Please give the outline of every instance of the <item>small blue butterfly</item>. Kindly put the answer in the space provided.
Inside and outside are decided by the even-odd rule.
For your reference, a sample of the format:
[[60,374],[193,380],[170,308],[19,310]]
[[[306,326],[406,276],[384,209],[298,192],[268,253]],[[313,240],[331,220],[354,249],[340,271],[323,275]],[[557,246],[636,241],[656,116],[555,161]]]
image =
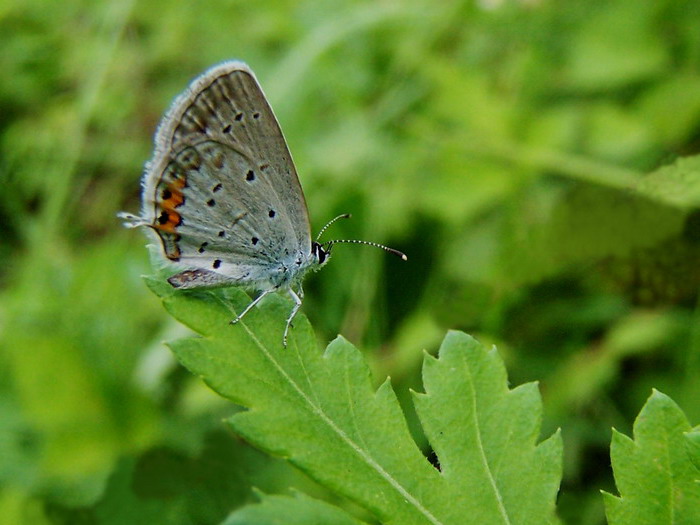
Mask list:
[[283,344],[286,348],[289,328],[302,303],[302,278],[311,270],[317,270],[328,262],[334,243],[356,243],[378,247],[407,260],[406,254],[377,243],[355,240],[334,240],[321,243],[318,239],[330,225],[349,214],[338,216],[323,227],[316,240],[312,242],[307,206],[288,147],[276,118],[253,72],[243,62],[231,61],[213,67],[195,79],[184,93],[177,97],[160,124],[155,139],[155,152],[152,160],[147,164],[143,178],[142,208],[140,216],[124,213],[118,214],[130,228],[143,226],[155,234],[161,245],[164,256],[184,269],[167,280],[173,287],[184,289],[238,286],[262,291],[231,323],[237,323],[260,301],[271,292],[286,291],[295,302],[284,329]]

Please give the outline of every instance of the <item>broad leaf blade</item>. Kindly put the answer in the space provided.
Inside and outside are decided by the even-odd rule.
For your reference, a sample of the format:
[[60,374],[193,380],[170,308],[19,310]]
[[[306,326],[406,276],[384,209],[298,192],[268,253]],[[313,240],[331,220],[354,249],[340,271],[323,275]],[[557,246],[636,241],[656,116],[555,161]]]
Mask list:
[[[281,340],[284,321],[291,305],[279,296],[270,297],[235,326],[228,323],[250,299],[238,290],[176,294],[152,285],[153,290],[162,292],[166,308],[177,318],[204,336],[176,341],[170,345],[182,363],[205,380],[216,392],[249,409],[231,416],[230,423],[239,434],[263,450],[285,458],[325,486],[350,499],[374,514],[380,522],[406,525],[422,523],[547,523],[553,520],[553,505],[561,468],[561,447],[558,435],[535,447],[541,407],[533,385],[511,391],[505,403],[500,393],[508,393],[504,368],[494,351],[489,353],[467,336],[452,333],[443,344],[440,360],[426,359],[427,394],[418,400],[419,412],[439,455],[444,456],[445,472],[441,473],[427,461],[409,434],[405,419],[388,380],[375,392],[365,360],[352,345],[340,337],[331,343],[324,354],[318,350],[309,322],[300,315],[291,333],[289,348],[283,349]],[[496,395],[497,403],[482,414],[485,406],[477,405],[480,421],[489,420],[489,432],[479,434],[483,439],[479,446],[504,456],[500,463],[482,451],[475,456],[493,463],[496,487],[484,483],[482,464],[469,462],[475,442],[465,437],[474,435],[473,419],[463,419],[460,413],[472,403],[474,390],[484,400]],[[482,369],[473,385],[469,373],[445,374],[457,362],[470,361]],[[426,410],[453,416],[439,424]],[[455,395],[445,397],[438,392],[440,382]]]
[[692,431],[688,432],[685,437],[686,439],[686,444],[690,460],[694,465],[698,471],[700,476],[700,427],[695,427]]
[[462,333],[451,332],[442,344],[438,359],[426,355],[423,372],[426,394],[415,394],[415,405],[424,429],[440,461],[442,472],[454,497],[461,501],[454,519],[468,515],[472,523],[528,523],[539,524],[556,522],[554,507],[562,470],[562,446],[559,432],[536,446],[541,422],[542,404],[535,384],[531,383],[509,390],[504,366],[494,349],[488,353],[477,341]]
[[[319,351],[307,320],[301,316],[295,322],[287,349],[282,347],[282,329],[290,304],[275,295],[260,308],[255,308],[237,325],[228,325],[235,313],[218,294],[205,292],[196,294],[176,294],[163,298],[167,309],[177,318],[207,337],[178,340],[170,346],[184,365],[205,380],[218,393],[249,409],[233,416],[229,423],[246,439],[267,452],[284,457],[321,483],[365,507],[385,523],[442,523],[431,509],[441,510],[442,497],[438,488],[442,482],[439,472],[429,464],[411,438],[396,398],[388,383],[375,392],[371,385],[369,371],[359,352],[346,341],[339,338],[330,345],[324,355]],[[245,294],[231,289],[227,295],[240,310],[245,304]]]
[[679,159],[671,165],[665,166],[649,174],[642,178],[636,188],[639,193],[657,201],[685,210],[694,210],[700,203],[700,156],[694,156]]
[[636,419],[633,430],[634,440],[614,430],[611,448],[611,457],[616,483],[620,497],[604,493],[606,512],[610,525],[633,524],[637,525],[665,523],[700,523],[700,486],[697,469],[693,465],[688,453],[685,432],[692,430],[683,413],[671,399],[658,391],[654,391]]

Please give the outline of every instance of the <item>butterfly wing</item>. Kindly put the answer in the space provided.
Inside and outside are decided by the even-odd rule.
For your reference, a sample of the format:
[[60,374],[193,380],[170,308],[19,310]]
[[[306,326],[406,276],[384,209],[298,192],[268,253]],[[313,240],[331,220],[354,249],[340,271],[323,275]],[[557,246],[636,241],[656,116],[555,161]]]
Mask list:
[[226,62],[209,70],[193,81],[189,88],[177,98],[163,120],[156,135],[156,151],[144,174],[142,218],[149,223],[160,239],[166,257],[185,266],[213,271],[245,284],[264,280],[265,269],[279,261],[311,253],[311,240],[307,207],[292,159],[279,125],[252,71],[242,62]]

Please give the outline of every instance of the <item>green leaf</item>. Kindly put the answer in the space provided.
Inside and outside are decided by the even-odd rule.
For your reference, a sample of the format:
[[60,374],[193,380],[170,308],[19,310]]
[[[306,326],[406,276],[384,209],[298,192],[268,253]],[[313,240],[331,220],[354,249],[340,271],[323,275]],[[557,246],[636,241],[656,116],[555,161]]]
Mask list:
[[294,497],[275,495],[262,495],[260,503],[246,506],[236,511],[227,518],[223,525],[246,525],[250,524],[263,525],[325,525],[329,524],[338,525],[360,525],[364,523],[356,519],[340,509],[320,500],[311,498],[301,493],[295,492]]
[[641,411],[635,422],[632,439],[614,430],[611,448],[611,457],[616,483],[620,496],[604,493],[606,512],[610,524],[633,524],[637,525],[667,523],[700,523],[700,486],[698,472],[691,462],[684,433],[690,430],[690,425],[679,407],[667,396],[655,390]]
[[509,391],[504,364],[494,349],[487,351],[475,339],[458,332],[450,332],[441,346],[438,360],[426,354],[423,371],[423,377],[426,394],[414,394],[417,412],[427,435],[440,461],[441,469],[454,498],[462,500],[453,519],[457,523],[460,515],[473,517],[475,523],[556,523],[553,510],[561,474],[562,447],[559,432],[536,446],[542,418],[542,404],[536,383],[527,383]]
[[643,5],[626,2],[611,2],[602,5],[601,9],[591,11],[579,28],[580,32],[572,42],[570,60],[564,74],[572,86],[582,89],[595,90],[618,88],[622,86],[658,75],[663,72],[669,61],[668,51],[652,24],[654,4]]
[[461,234],[454,239],[448,252],[448,270],[456,277],[485,283],[500,288],[534,282],[569,270],[577,265],[588,264],[606,258],[622,258],[654,246],[676,236],[684,229],[686,212],[632,192],[623,193],[609,188],[590,185],[578,185],[555,193],[546,184],[512,201],[501,215],[495,214],[478,228]]
[[216,292],[178,293],[167,291],[162,300],[171,314],[204,336],[180,340],[170,344],[178,359],[221,395],[249,409],[231,416],[229,423],[243,438],[269,453],[283,457],[323,485],[363,507],[384,523],[410,524],[417,523],[548,523],[554,521],[554,504],[561,471],[561,442],[558,434],[535,447],[541,419],[541,403],[534,384],[508,391],[504,366],[494,351],[489,352],[465,334],[451,333],[441,347],[439,360],[427,356],[424,369],[427,393],[415,395],[419,414],[444,470],[440,472],[428,462],[409,434],[406,422],[388,379],[377,391],[373,389],[369,370],[359,351],[340,336],[322,353],[318,351],[310,325],[302,315],[296,320],[287,349],[282,347],[282,329],[291,304],[275,294],[233,326],[229,322],[251,299],[237,289]]
[[685,437],[686,439],[686,443],[689,456],[695,467],[700,471],[700,427],[695,427],[692,431],[688,432]]
[[700,156],[681,158],[671,165],[663,167],[656,171],[645,176],[639,183],[636,188],[639,193],[657,201],[682,209],[692,210],[700,205]]

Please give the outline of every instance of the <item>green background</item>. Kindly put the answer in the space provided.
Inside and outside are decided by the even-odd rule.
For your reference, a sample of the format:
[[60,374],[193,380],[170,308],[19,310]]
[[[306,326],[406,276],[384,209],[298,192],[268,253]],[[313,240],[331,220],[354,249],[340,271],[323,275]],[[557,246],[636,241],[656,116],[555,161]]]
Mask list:
[[[115,212],[139,210],[139,180],[159,117],[189,80],[216,62],[237,57],[255,69],[285,132],[304,187],[314,231],[338,213],[351,212],[354,218],[334,225],[327,238],[358,238],[382,242],[408,253],[408,263],[365,247],[337,246],[328,267],[307,279],[304,308],[323,346],[339,332],[363,350],[372,365],[377,386],[388,374],[401,400],[407,401],[409,388],[419,389],[423,348],[434,353],[448,328],[461,329],[500,349],[513,385],[538,380],[544,397],[544,437],[561,427],[566,452],[558,512],[565,523],[604,523],[601,489],[615,492],[608,453],[612,427],[629,434],[635,416],[654,387],[673,397],[694,424],[700,419],[700,337],[697,308],[700,214],[682,198],[654,198],[652,171],[700,150],[700,3],[685,0],[369,2],[342,1],[26,2],[3,0],[0,9],[0,521],[24,523],[218,523],[232,510],[255,499],[250,486],[281,493],[290,485],[335,501],[296,471],[245,446],[220,421],[234,410],[176,364],[163,342],[189,333],[167,315],[139,277],[151,271],[143,234],[121,228]],[[409,403],[404,404],[417,442],[426,444]],[[698,164],[686,159],[688,172],[697,176]]]

